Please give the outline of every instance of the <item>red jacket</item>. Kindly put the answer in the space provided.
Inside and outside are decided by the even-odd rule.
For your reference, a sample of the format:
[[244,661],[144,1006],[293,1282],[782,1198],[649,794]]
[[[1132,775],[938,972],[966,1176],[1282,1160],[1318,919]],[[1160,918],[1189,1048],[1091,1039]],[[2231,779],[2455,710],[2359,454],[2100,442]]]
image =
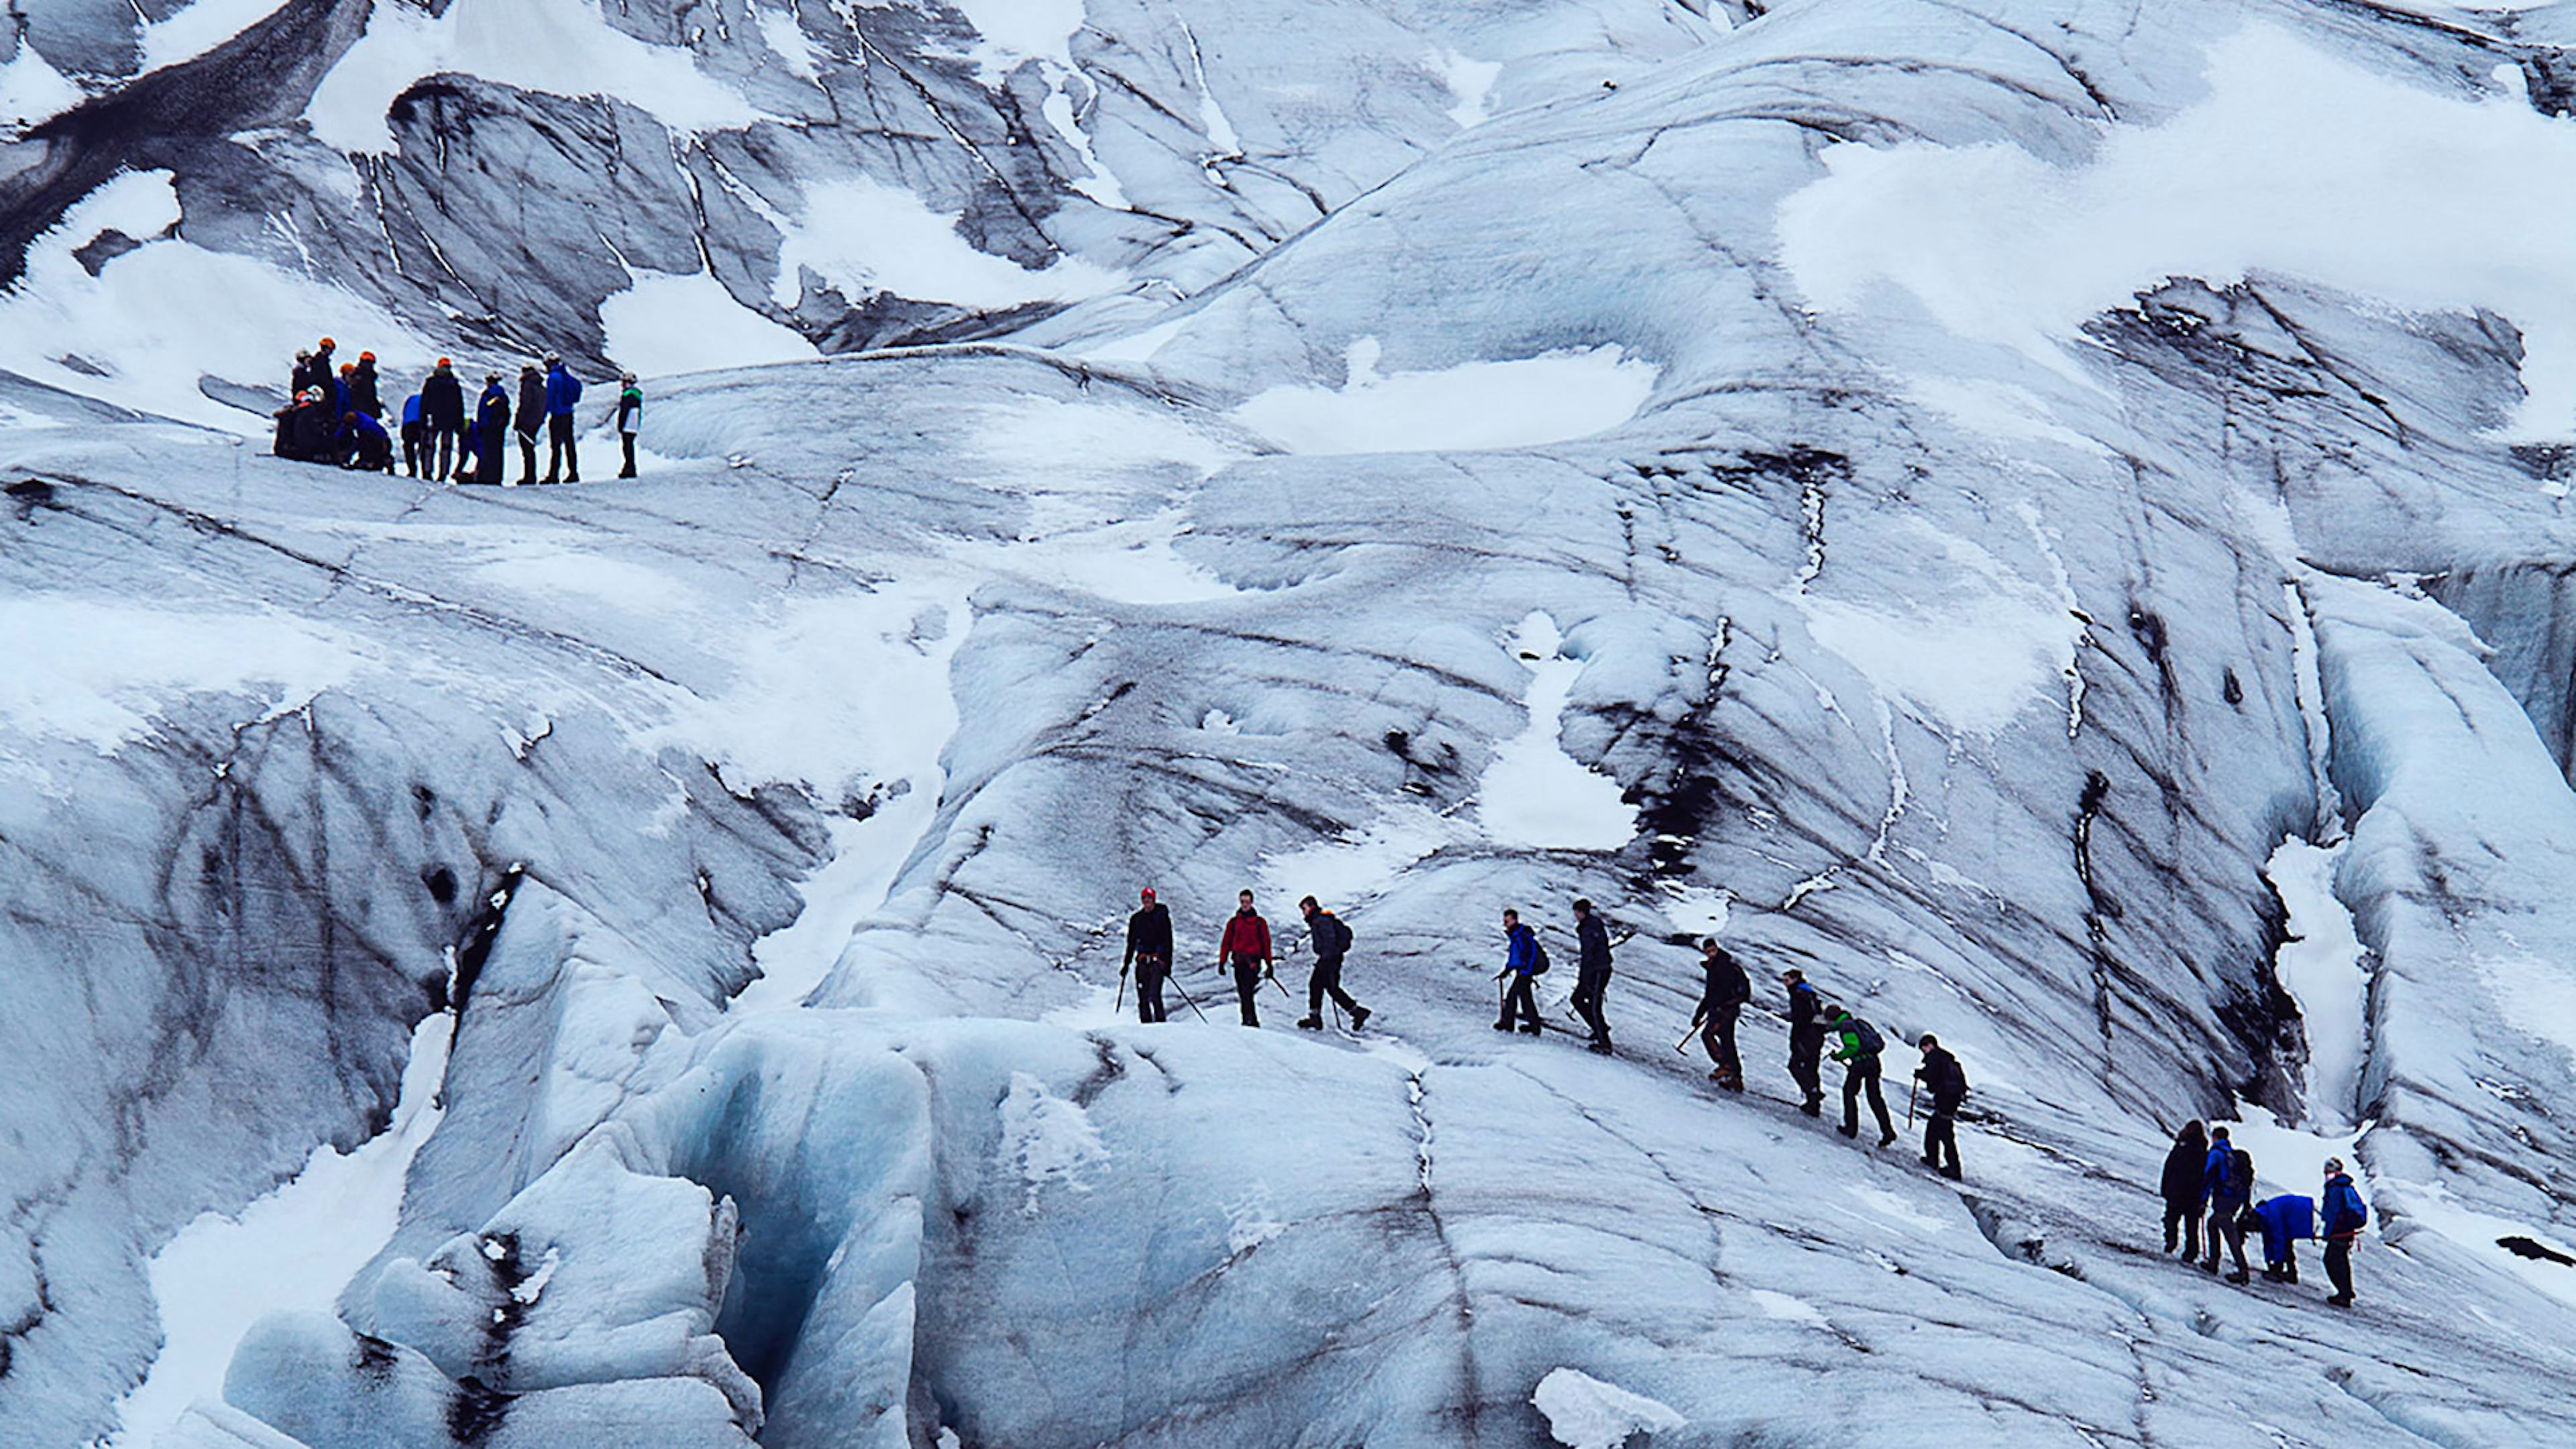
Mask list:
[[1270,935],[1265,920],[1253,910],[1239,910],[1227,923],[1220,946],[1220,955],[1228,958],[1249,957],[1266,962],[1272,959]]

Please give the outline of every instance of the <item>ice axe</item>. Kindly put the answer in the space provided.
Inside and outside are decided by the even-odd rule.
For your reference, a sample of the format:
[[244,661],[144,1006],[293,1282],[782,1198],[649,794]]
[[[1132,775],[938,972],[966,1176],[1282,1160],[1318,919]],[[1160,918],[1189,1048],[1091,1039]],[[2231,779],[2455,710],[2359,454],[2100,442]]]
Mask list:
[[1123,1012],[1123,994],[1129,971],[1129,964],[1123,960],[1116,994],[1113,1001],[1113,1016]]
[[1203,1011],[1179,981],[1179,976],[1176,972],[1167,974],[1167,983],[1182,995],[1185,1002],[1204,1024],[1207,1020]]
[[1910,1131],[1913,1124],[1915,1114],[1916,1102],[1919,1092],[1921,1081],[1919,1077],[1914,1080],[1909,1093],[1909,1103],[1907,1117],[1907,1126]]

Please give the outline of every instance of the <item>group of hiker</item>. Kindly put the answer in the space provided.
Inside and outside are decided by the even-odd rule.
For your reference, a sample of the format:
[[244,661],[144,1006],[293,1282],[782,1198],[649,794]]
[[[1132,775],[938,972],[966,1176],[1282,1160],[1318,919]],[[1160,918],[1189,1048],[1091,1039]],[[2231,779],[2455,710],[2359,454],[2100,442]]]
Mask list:
[[2260,1233],[2267,1282],[2297,1284],[2296,1242],[2324,1238],[2324,1263],[2333,1292],[2326,1302],[2347,1309],[2355,1302],[2349,1259],[2353,1241],[2368,1220],[2368,1209],[2339,1156],[2325,1159],[2323,1184],[2317,1197],[2284,1193],[2257,1200],[2255,1165],[2251,1154],[2233,1142],[2228,1126],[2207,1127],[2196,1119],[2179,1130],[2163,1167],[2164,1249],[2216,1276],[2220,1269],[2222,1246],[2232,1253],[2234,1268],[2227,1281],[2242,1285],[2251,1281],[2245,1246],[2248,1232]]
[[[501,485],[510,435],[516,436],[521,486],[580,482],[575,414],[584,389],[559,354],[550,352],[520,368],[515,401],[497,371],[489,372],[470,414],[453,359],[443,357],[399,410],[400,465],[405,475],[432,481]],[[375,355],[364,351],[355,362],[334,364],[335,339],[323,337],[315,349],[298,350],[286,406],[276,410],[275,454],[282,458],[387,474],[396,472],[395,435],[387,430]],[[624,450],[620,478],[634,479],[643,397],[634,373],[626,372],[611,419]],[[548,472],[536,477],[537,441],[541,431],[548,440]]]
[[[1832,1058],[1844,1066],[1842,1136],[1859,1135],[1859,1104],[1865,1095],[1887,1147],[1898,1139],[1881,1089],[1883,1036],[1842,1006],[1824,1002],[1799,969],[1783,971],[1790,1025],[1789,1073],[1802,1091],[1801,1112],[1821,1116],[1821,1060],[1829,1036],[1837,1042]],[[1738,1017],[1752,994],[1748,976],[1716,940],[1702,942],[1703,992],[1691,1024],[1712,1062],[1711,1076],[1723,1090],[1741,1093],[1745,1082],[1734,1035]],[[1206,1014],[1173,977],[1174,934],[1169,910],[1148,886],[1128,923],[1119,990],[1134,973],[1140,1022],[1167,1021],[1163,990],[1172,986],[1203,1020]],[[1300,1029],[1321,1030],[1326,1000],[1358,1031],[1373,1014],[1344,990],[1341,974],[1354,937],[1350,927],[1310,895],[1298,902],[1314,957]],[[1273,938],[1250,890],[1243,891],[1219,938],[1215,968],[1231,973],[1242,1025],[1259,1027],[1258,993],[1265,982],[1287,995],[1276,979]],[[1923,1162],[1953,1180],[1962,1176],[1954,1123],[1969,1086],[1958,1060],[1926,1032],[1915,1076],[1932,1097],[1923,1146]],[[1504,952],[1497,1031],[1539,1035],[1546,1027],[1535,1000],[1535,979],[1550,969],[1546,946],[1515,908],[1502,912]],[[1614,1052],[1603,1005],[1612,970],[1613,945],[1607,927],[1587,898],[1573,901],[1578,947],[1577,980],[1570,1003],[1589,1032],[1588,1049],[1606,1055]]]

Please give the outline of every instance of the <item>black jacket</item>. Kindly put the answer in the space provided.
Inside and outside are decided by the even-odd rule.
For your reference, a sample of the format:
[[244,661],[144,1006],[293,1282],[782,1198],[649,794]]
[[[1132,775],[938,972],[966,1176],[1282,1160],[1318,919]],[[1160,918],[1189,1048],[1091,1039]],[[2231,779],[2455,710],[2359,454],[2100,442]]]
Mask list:
[[1121,966],[1133,962],[1140,954],[1158,957],[1168,968],[1173,952],[1173,938],[1171,920],[1166,907],[1157,902],[1139,910],[1132,915],[1128,924],[1125,956]]
[[1801,981],[1791,987],[1788,994],[1789,1019],[1792,1035],[1805,1034],[1820,1043],[1825,1033],[1820,996],[1811,983]]
[[433,431],[463,432],[466,414],[461,384],[451,371],[439,371],[432,374],[422,385],[423,423]]
[[378,376],[374,362],[363,359],[355,365],[350,381],[350,408],[366,416],[380,418],[382,414]]
[[2205,1144],[2177,1141],[2168,1154],[2161,1176],[2161,1195],[2168,1203],[2196,1205],[2204,1201],[2204,1175],[2208,1149]]
[[1968,1086],[1963,1070],[1956,1057],[1945,1048],[1934,1046],[1925,1053],[1916,1073],[1931,1090],[1936,1109],[1946,1110],[1955,1108],[1967,1093]]
[[1337,960],[1345,956],[1353,940],[1350,929],[1329,910],[1319,909],[1308,920],[1311,947],[1318,961]]
[[517,406],[514,423],[515,432],[532,439],[544,430],[547,412],[544,376],[533,370],[523,370],[520,376]]
[[1750,997],[1750,984],[1746,974],[1730,955],[1721,948],[1705,962],[1705,980],[1703,996],[1699,1006],[1699,1016],[1704,1019],[1708,1014],[1722,1006],[1734,1005],[1739,1006]]
[[1585,915],[1577,924],[1579,975],[1588,979],[1606,979],[1612,968],[1612,956],[1606,926],[1597,915]]
[[319,462],[330,460],[335,430],[328,403],[308,403],[297,406],[289,415],[288,428],[290,456],[305,461]]

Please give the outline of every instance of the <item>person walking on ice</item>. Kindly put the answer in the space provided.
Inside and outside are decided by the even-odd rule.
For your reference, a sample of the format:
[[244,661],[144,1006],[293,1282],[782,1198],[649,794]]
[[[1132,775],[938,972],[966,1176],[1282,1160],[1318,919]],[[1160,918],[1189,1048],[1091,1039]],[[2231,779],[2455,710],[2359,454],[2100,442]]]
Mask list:
[[2179,1244],[2179,1257],[2188,1264],[2200,1257],[2200,1224],[2207,1203],[2206,1170],[2210,1143],[2203,1123],[2195,1118],[2178,1131],[2163,1168],[2160,1190],[2164,1205],[2164,1251],[2173,1253]]
[[1711,1076],[1723,1090],[1741,1093],[1745,1086],[1735,1035],[1740,1011],[1750,996],[1750,982],[1740,965],[1711,937],[1702,943],[1703,992],[1693,1019],[1712,1064]]
[[2330,1158],[2324,1163],[2325,1179],[2322,1195],[2324,1232],[2327,1242],[2323,1257],[2328,1277],[2336,1292],[2326,1300],[2333,1307],[2350,1308],[2355,1300],[2349,1257],[2355,1238],[2368,1221],[2368,1210],[2341,1158]]
[[1506,908],[1502,916],[1507,945],[1505,965],[1496,980],[1507,981],[1495,1030],[1509,1032],[1517,1028],[1526,1034],[1539,1035],[1543,1028],[1533,997],[1534,977],[1547,969],[1545,952],[1532,929],[1522,923],[1516,909]]
[[1257,992],[1263,976],[1270,971],[1273,958],[1271,936],[1265,920],[1255,911],[1253,892],[1247,889],[1239,892],[1239,907],[1224,929],[1219,950],[1219,969],[1232,968],[1242,1025],[1258,1028]]
[[2212,1128],[2213,1143],[2204,1166],[2204,1180],[2209,1206],[2204,1270],[2213,1275],[2219,1272],[2222,1244],[2231,1248],[2236,1266],[2228,1281],[2241,1284],[2251,1280],[2244,1248],[2245,1228],[2241,1220],[2253,1190],[2254,1164],[2250,1154],[2233,1146],[2227,1126]]
[[1310,931],[1310,943],[1316,959],[1308,981],[1309,1012],[1296,1025],[1305,1030],[1320,1030],[1322,1002],[1327,995],[1349,1016],[1352,1030],[1357,1031],[1372,1013],[1349,996],[1341,984],[1341,973],[1354,937],[1349,927],[1331,912],[1322,908],[1312,894],[1301,900],[1298,907]]
[[536,482],[536,441],[545,424],[546,408],[546,379],[538,363],[530,361],[523,363],[519,376],[516,408],[513,421],[513,429],[520,452],[521,468],[520,486],[534,486]]
[[1820,1060],[1827,1031],[1825,1009],[1818,993],[1796,967],[1781,972],[1788,996],[1789,1042],[1789,1072],[1804,1096],[1799,1109],[1809,1117],[1819,1117],[1822,1101]]
[[615,413],[614,424],[622,445],[623,459],[618,479],[635,479],[638,475],[635,449],[643,404],[643,397],[634,372],[621,373],[621,388]]
[[1129,919],[1122,975],[1132,966],[1136,975],[1137,1007],[1140,1023],[1160,1023],[1167,1020],[1161,991],[1168,975],[1173,951],[1173,932],[1168,909],[1158,902],[1155,891],[1148,886],[1140,891],[1141,906]]
[[1878,1146],[1892,1145],[1898,1138],[1881,1091],[1883,1038],[1876,1029],[1839,1006],[1830,1009],[1829,1026],[1840,1035],[1840,1044],[1832,1058],[1847,1067],[1842,1092],[1844,1112],[1839,1131],[1846,1137],[1858,1136],[1858,1103],[1864,1090],[1882,1133]]
[[1955,1133],[1956,1114],[1969,1088],[1963,1070],[1956,1057],[1941,1046],[1934,1034],[1926,1033],[1920,1038],[1921,1062],[1913,1075],[1932,1092],[1931,1112],[1927,1120],[1923,1150],[1924,1162],[1953,1181],[1963,1176]]
[[1578,949],[1578,973],[1570,1004],[1592,1034],[1587,1048],[1597,1054],[1613,1054],[1610,1032],[1603,1011],[1603,1000],[1612,972],[1612,948],[1606,925],[1597,916],[1589,899],[1577,898],[1572,907],[1577,923]]

